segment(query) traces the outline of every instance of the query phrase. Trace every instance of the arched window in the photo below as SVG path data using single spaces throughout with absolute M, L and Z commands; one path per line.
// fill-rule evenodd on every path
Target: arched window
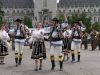
M 27 10 L 27 14 L 28 13 L 31 11 Z
M 71 10 L 68 11 L 71 12 Z
M 75 12 L 75 9 L 72 11 Z
M 22 13 L 24 13 L 22 9 L 21 12 Z
M 15 10 L 13 10 L 13 13 L 15 13 Z
M 32 13 L 34 13 L 33 9 L 31 12 Z
M 77 11 L 78 12 L 80 12 L 79 8 Z
M 88 8 L 88 12 L 90 12 L 90 10 Z
M 100 8 L 99 11 L 100 13 Z
M 83 11 L 86 12 L 85 8 Z
M 19 10 L 17 10 L 17 13 L 19 13 Z
M 43 0 L 43 7 L 47 7 L 47 0 Z
M 94 12 L 96 12 L 96 9 L 94 9 Z
M 7 14 L 9 14 L 9 10 L 7 10 Z

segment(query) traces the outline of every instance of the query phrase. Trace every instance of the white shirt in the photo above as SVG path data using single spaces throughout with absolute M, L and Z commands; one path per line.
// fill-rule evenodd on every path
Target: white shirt
M 4 41 L 8 47 L 9 46 L 11 45 L 6 41 L 10 39 L 8 33 L 4 30 L 0 30 L 0 39 Z
M 43 39 L 44 38 L 43 34 L 44 36 L 43 29 L 37 30 L 39 29 L 37 29 L 33 31 L 30 39 L 29 38 L 29 43 L 31 43 L 38 39 Z
M 69 29 L 67 30 L 63 33 L 64 38 L 66 36 L 69 36 L 69 38 L 72 34 L 72 30 Z
M 4 40 L 8 40 L 9 38 L 8 33 L 4 30 L 0 30 L 0 38 Z
M 62 23 L 61 26 L 62 29 L 68 26 L 68 23 Z

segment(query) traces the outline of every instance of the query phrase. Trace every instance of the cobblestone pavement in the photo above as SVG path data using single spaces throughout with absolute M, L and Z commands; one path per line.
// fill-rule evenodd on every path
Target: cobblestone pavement
M 42 71 L 37 71 L 39 72 L 34 71 L 34 61 L 30 59 L 31 53 L 33 51 L 28 48 L 30 47 L 25 47 L 24 50 L 23 62 L 21 66 L 17 67 L 15 67 L 14 56 L 14 51 L 11 50 L 11 48 L 9 48 L 9 53 L 10 53 L 5 59 L 5 65 L 0 65 L 0 75 L 100 75 L 100 51 L 98 50 L 94 51 L 86 50 L 82 50 L 81 53 L 81 62 L 73 62 L 73 63 L 69 60 L 70 61 L 65 61 L 64 64 L 64 69 L 63 71 L 59 71 L 59 64 L 60 63 L 56 62 L 56 67 L 54 71 L 52 71 L 50 70 L 51 66 L 50 67 L 49 52 L 49 45 L 47 44 L 46 43 L 47 47 L 47 54 L 48 58 L 45 60 L 44 61 L 43 66 L 44 64 L 43 69 Z

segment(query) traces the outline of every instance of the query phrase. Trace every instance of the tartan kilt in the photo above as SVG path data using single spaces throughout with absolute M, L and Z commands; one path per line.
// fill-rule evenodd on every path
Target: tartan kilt
M 42 58 L 45 59 L 46 57 L 46 50 L 45 46 L 44 41 L 38 41 L 40 40 L 36 41 L 35 41 L 32 48 L 33 48 L 32 55 L 31 54 L 31 59 L 38 59 Z
M 7 48 L 6 43 L 0 40 L 0 56 L 4 56 L 8 55 L 8 46 Z

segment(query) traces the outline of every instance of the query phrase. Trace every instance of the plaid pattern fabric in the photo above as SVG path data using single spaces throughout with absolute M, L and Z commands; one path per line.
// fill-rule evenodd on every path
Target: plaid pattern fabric
M 44 41 L 40 41 L 39 40 L 35 41 L 33 45 L 33 49 L 31 57 L 31 59 L 37 59 L 44 58 L 45 60 L 46 56 L 46 50 L 45 46 Z
M 1 39 L 0 42 L 0 56 L 4 56 L 8 55 L 8 49 L 5 43 L 5 41 L 4 43 Z
M 71 50 L 71 45 L 72 39 L 70 38 L 65 38 L 63 39 L 63 43 L 64 45 L 62 47 L 62 52 L 65 52 Z

